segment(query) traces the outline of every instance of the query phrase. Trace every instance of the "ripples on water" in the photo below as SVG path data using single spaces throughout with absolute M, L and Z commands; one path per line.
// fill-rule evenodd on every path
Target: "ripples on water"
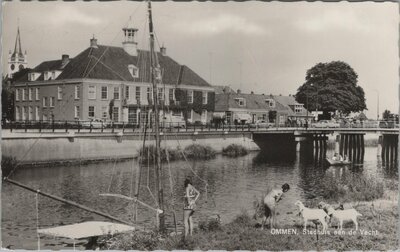
M 191 176 L 195 186 L 202 192 L 195 214 L 195 222 L 220 215 L 223 222 L 228 222 L 244 210 L 252 214 L 254 197 L 260 198 L 268 187 L 279 187 L 284 183 L 290 183 L 291 189 L 279 205 L 288 213 L 295 211 L 294 202 L 299 199 L 303 201 L 321 196 L 320 183 L 326 174 L 331 173 L 342 176 L 352 173 L 363 175 L 373 175 L 379 179 L 397 180 L 397 167 L 388 168 L 383 166 L 377 155 L 377 149 L 369 146 L 365 151 L 365 156 L 363 165 L 351 168 L 328 168 L 316 165 L 312 157 L 305 155 L 296 158 L 296 153 L 270 157 L 258 152 L 254 152 L 244 157 L 236 158 L 228 158 L 221 156 L 211 160 L 186 163 L 182 161 L 170 163 L 173 185 L 173 200 L 171 195 L 168 173 L 168 166 L 164 163 L 164 191 L 167 214 L 166 221 L 169 228 L 173 228 L 172 208 L 177 212 L 178 226 L 182 228 L 182 211 L 184 190 L 183 183 L 185 177 Z M 137 173 L 137 161 L 116 162 L 112 162 L 78 166 L 30 168 L 23 169 L 16 173 L 13 178 L 34 188 L 62 197 L 127 220 L 133 220 L 133 206 L 128 202 L 120 199 L 103 197 L 98 194 L 107 192 L 131 195 L 135 185 L 131 183 L 133 174 Z M 2 239 L 4 247 L 31 249 L 37 249 L 35 194 L 4 182 L 2 193 Z M 86 212 L 71 206 L 43 197 L 39 197 L 39 228 L 51 227 L 93 220 L 107 220 L 101 217 Z M 154 206 L 155 202 L 148 189 L 154 191 L 154 170 L 152 166 L 149 170 L 143 168 L 140 194 L 143 201 Z M 71 241 L 67 239 L 41 237 L 42 249 L 58 249 L 71 246 Z M 139 207 L 138 223 L 150 228 L 155 226 L 155 212 Z M 192 168 L 198 175 L 208 183 L 208 194 L 205 193 L 205 184 L 192 173 L 188 166 Z M 328 150 L 328 156 L 332 154 L 333 150 Z

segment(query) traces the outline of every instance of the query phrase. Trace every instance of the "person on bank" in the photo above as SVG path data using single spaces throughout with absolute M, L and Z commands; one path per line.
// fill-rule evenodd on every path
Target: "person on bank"
M 262 226 L 263 229 L 265 224 L 265 223 L 269 217 L 270 228 L 272 228 L 276 226 L 276 207 L 278 203 L 282 198 L 283 194 L 287 192 L 290 188 L 289 184 L 286 183 L 282 185 L 281 190 L 280 188 L 276 189 L 274 189 L 267 194 L 264 199 L 264 218 Z
M 186 178 L 184 184 L 185 189 L 184 204 L 184 220 L 185 236 L 186 238 L 189 234 L 192 235 L 193 229 L 193 221 L 192 216 L 194 212 L 195 206 L 195 204 L 200 195 L 200 192 L 193 186 L 190 178 Z

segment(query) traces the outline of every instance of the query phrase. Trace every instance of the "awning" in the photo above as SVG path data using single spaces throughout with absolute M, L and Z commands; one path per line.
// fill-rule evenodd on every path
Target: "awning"
M 213 118 L 222 118 L 220 119 L 225 118 L 225 112 L 213 112 Z
M 246 113 L 237 113 L 235 117 L 239 120 L 242 121 L 250 121 L 252 120 L 251 115 L 250 115 Z

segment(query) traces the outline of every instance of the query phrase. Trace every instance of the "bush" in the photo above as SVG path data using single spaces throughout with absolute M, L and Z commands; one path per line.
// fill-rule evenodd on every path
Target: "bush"
M 2 173 L 2 177 L 7 177 L 14 168 L 16 167 L 17 163 L 16 159 L 13 157 L 6 156 L 2 155 L 1 164 Z
M 210 159 L 215 157 L 216 153 L 216 151 L 212 148 L 209 146 L 204 146 L 197 144 L 193 144 L 188 146 L 183 151 L 188 159 Z
M 384 194 L 384 183 L 372 177 L 368 177 L 357 175 L 352 176 L 347 176 L 342 179 L 336 178 L 332 176 L 328 176 L 324 178 L 322 183 L 323 191 L 323 197 L 328 200 L 338 201 L 342 202 L 361 201 L 370 201 L 375 199 L 382 198 Z
M 241 145 L 233 144 L 232 144 L 223 149 L 222 152 L 223 155 L 231 157 L 235 157 L 247 155 L 248 153 L 247 149 Z
M 221 225 L 220 217 L 218 215 L 218 217 L 213 219 L 202 221 L 200 221 L 198 226 L 201 231 L 208 231 L 206 232 L 221 230 L 222 226 Z
M 155 232 L 147 232 L 133 231 L 133 232 L 112 236 L 108 236 L 101 238 L 98 242 L 100 249 L 109 250 L 138 250 L 142 251 L 147 250 L 147 251 L 155 249 L 159 243 L 159 235 Z
M 139 156 L 141 156 L 143 161 L 146 161 L 155 162 L 156 152 L 156 147 L 153 145 L 149 145 L 142 148 L 141 148 L 139 152 Z M 160 151 L 161 155 L 161 161 L 168 161 L 166 160 L 172 161 L 182 159 L 182 154 L 177 150 L 170 149 L 166 149 L 161 147 Z M 167 152 L 168 154 L 168 160 L 167 157 Z

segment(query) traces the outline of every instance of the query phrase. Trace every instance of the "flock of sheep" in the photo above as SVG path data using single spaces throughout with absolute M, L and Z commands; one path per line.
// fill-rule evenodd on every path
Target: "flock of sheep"
M 339 223 L 338 228 L 342 230 L 344 220 L 345 221 L 352 221 L 355 225 L 356 230 L 358 230 L 358 226 L 357 217 L 362 215 L 353 208 L 349 209 L 344 209 L 342 205 L 336 209 L 330 205 L 324 202 L 320 202 L 317 209 L 313 209 L 305 207 L 303 203 L 298 200 L 295 204 L 299 209 L 300 213 L 303 218 L 304 222 L 304 230 L 306 230 L 307 222 L 310 221 L 318 221 L 322 224 L 323 230 L 321 231 L 325 232 L 328 228 L 328 224 L 331 224 L 332 219 L 336 219 Z

